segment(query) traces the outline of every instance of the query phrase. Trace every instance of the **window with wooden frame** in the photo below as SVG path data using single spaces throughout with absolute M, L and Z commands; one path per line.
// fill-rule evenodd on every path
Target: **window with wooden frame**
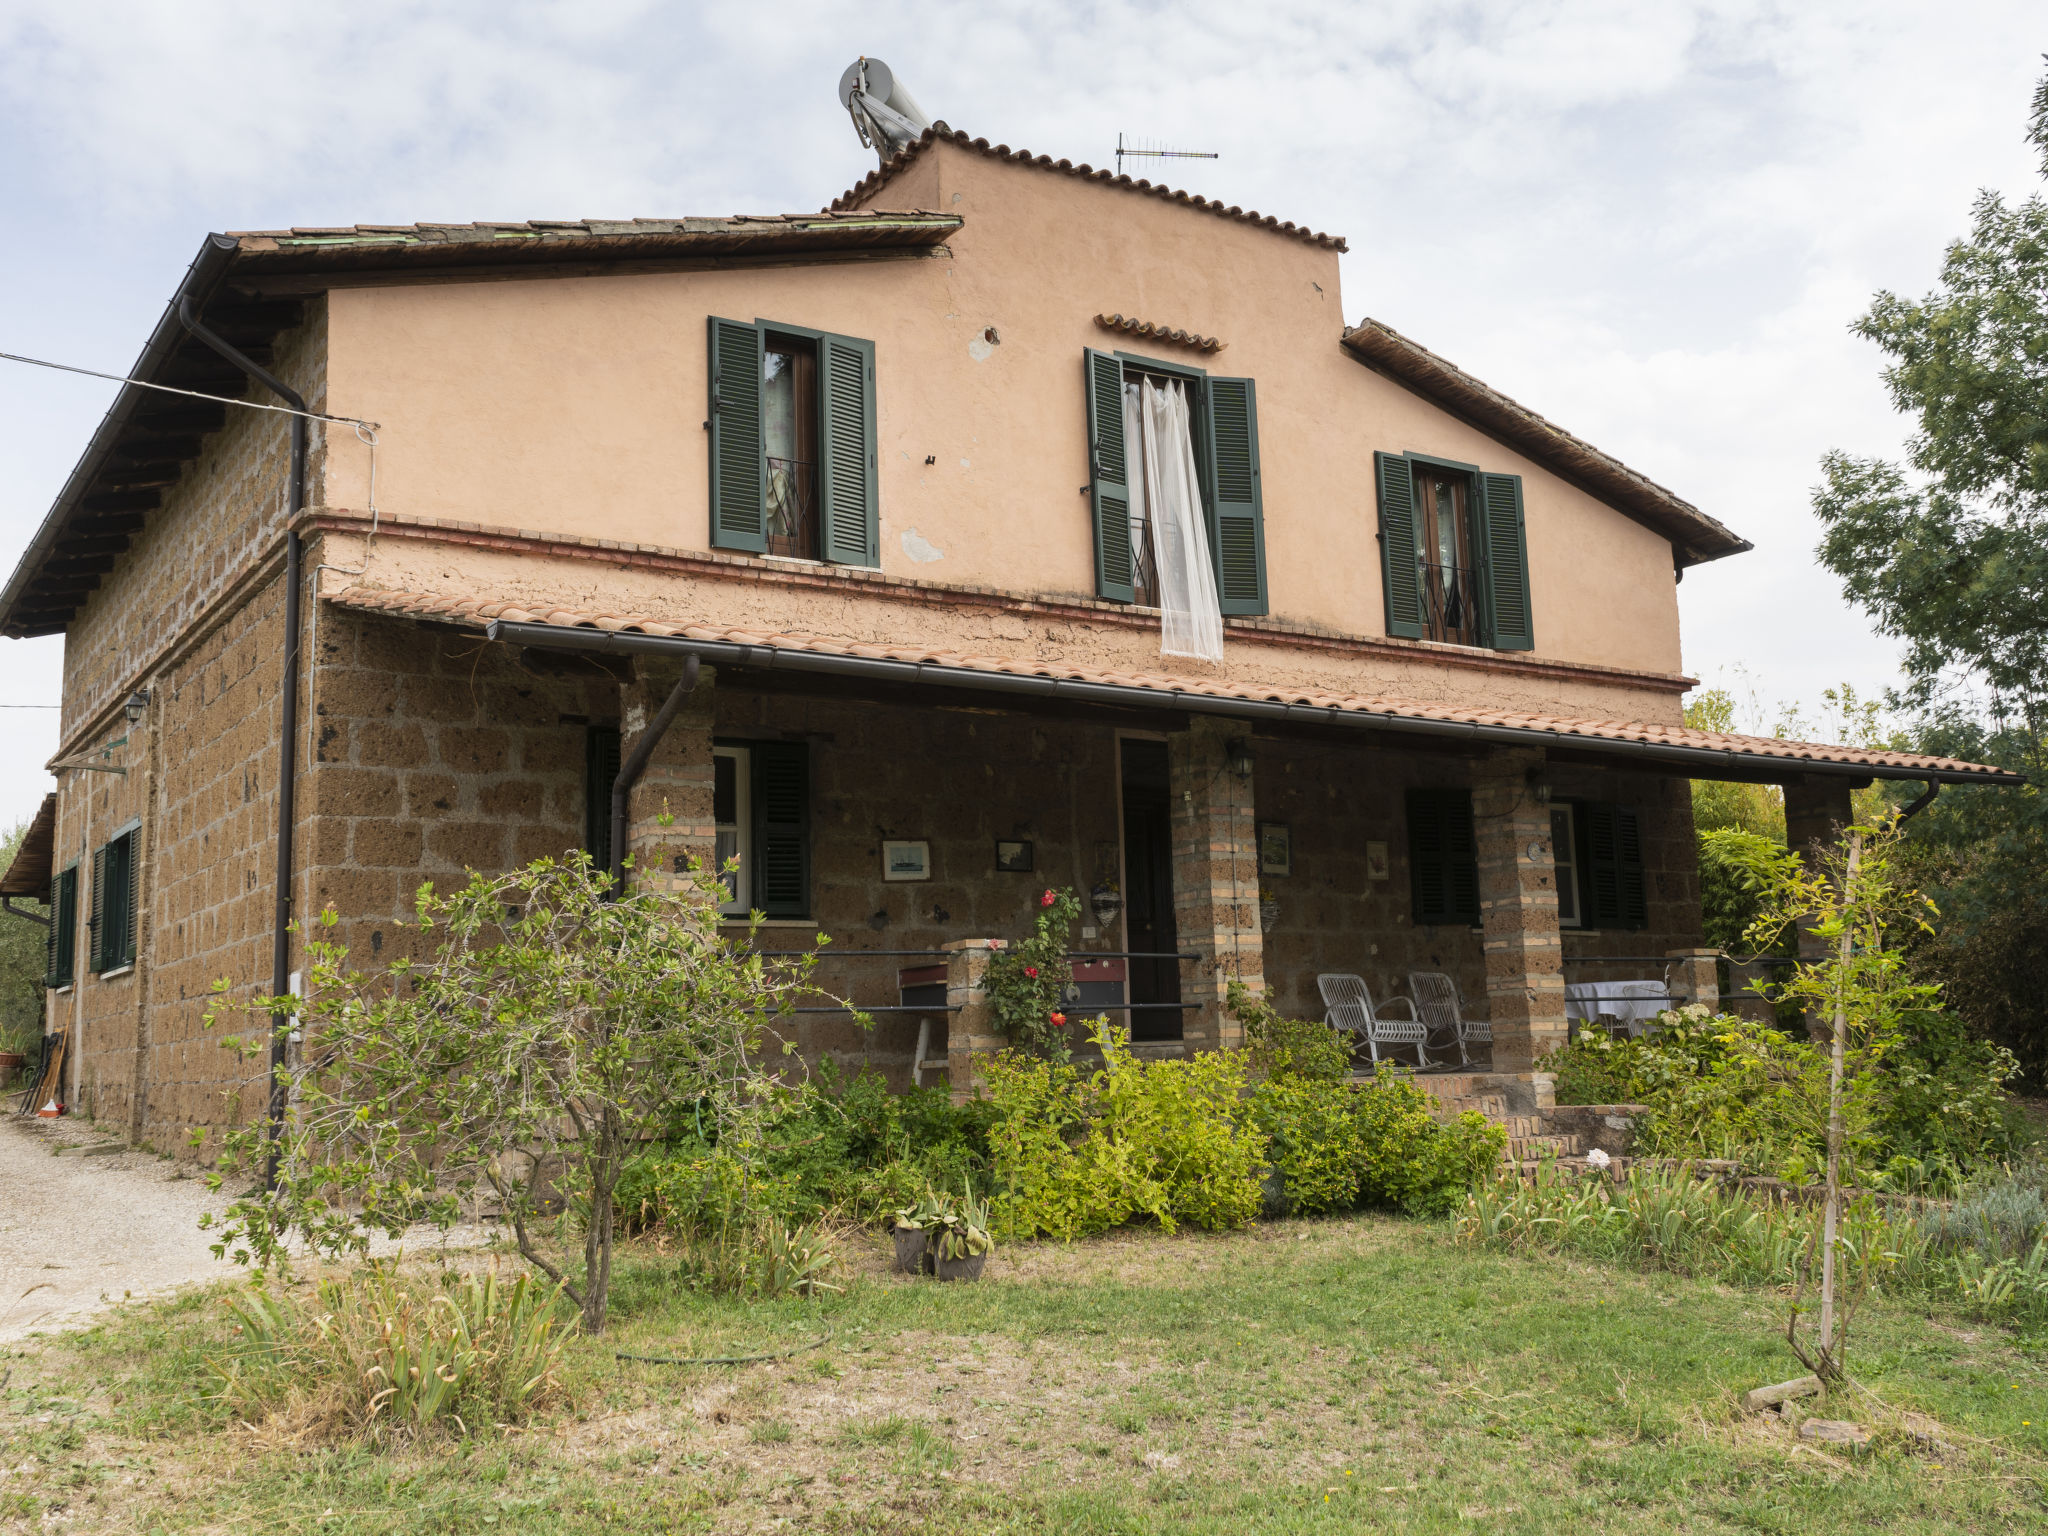
M 71 986 L 76 976 L 76 934 L 78 918 L 78 866 L 75 862 L 52 877 L 50 904 L 51 925 L 46 935 L 47 961 L 45 987 L 60 988 Z
M 1395 636 L 1506 650 L 1534 649 L 1521 476 L 1486 472 L 1475 466 L 1423 455 L 1374 453 L 1387 632 Z
M 1130 455 L 1125 441 L 1124 392 L 1125 379 L 1149 373 L 1181 382 L 1189 392 L 1197 476 L 1222 615 L 1263 615 L 1268 609 L 1255 383 L 1252 379 L 1211 376 L 1204 370 L 1138 355 L 1084 349 L 1084 383 L 1097 596 L 1114 602 L 1137 603 L 1147 575 L 1149 532 L 1134 521 Z
M 753 840 L 746 852 L 751 906 L 770 918 L 796 919 L 810 917 L 811 865 L 810 768 L 808 742 L 748 742 L 748 820 Z
M 89 969 L 99 976 L 132 965 L 136 955 L 137 834 L 140 826 L 133 822 L 92 854 L 89 931 Z
M 754 889 L 751 751 L 746 746 L 717 745 L 713 750 L 714 792 L 715 862 L 729 894 L 720 911 L 743 918 L 750 912 Z
M 762 319 L 749 323 L 709 318 L 710 401 L 706 424 L 710 439 L 710 541 L 713 547 L 867 567 L 879 566 L 874 343 L 868 341 Z

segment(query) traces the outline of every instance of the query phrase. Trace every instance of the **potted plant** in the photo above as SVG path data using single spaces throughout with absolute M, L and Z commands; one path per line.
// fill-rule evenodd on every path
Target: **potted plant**
M 895 1247 L 895 1270 L 906 1274 L 932 1273 L 934 1269 L 934 1251 L 940 1234 L 954 1214 L 952 1196 L 947 1192 L 928 1189 L 914 1204 L 893 1212 L 891 1232 Z
M 989 1231 L 990 1216 L 987 1202 L 975 1199 L 970 1184 L 957 1208 L 950 1211 L 936 1238 L 933 1272 L 940 1281 L 971 1281 L 979 1279 L 994 1243 Z

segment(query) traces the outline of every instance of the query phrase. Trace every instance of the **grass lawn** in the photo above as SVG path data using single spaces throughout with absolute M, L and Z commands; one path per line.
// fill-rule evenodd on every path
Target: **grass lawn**
M 1274 1225 L 1224 1237 L 1129 1234 L 1079 1246 L 1003 1249 L 980 1286 L 944 1286 L 885 1275 L 882 1239 L 862 1239 L 846 1294 L 817 1303 L 735 1303 L 677 1293 L 658 1254 L 632 1255 L 619 1286 L 614 1333 L 570 1346 L 579 1411 L 529 1432 L 397 1453 L 296 1444 L 283 1435 L 224 1424 L 205 1400 L 201 1352 L 224 1336 L 222 1309 L 206 1296 L 130 1311 L 100 1329 L 15 1349 L 0 1419 L 0 1529 L 299 1533 L 695 1531 L 1203 1533 L 1375 1530 L 2032 1532 L 2048 1529 L 2048 1368 L 2042 1348 L 1997 1329 L 1873 1304 L 1851 1348 L 1862 1381 L 1892 1405 L 1933 1415 L 1946 1438 L 1932 1451 L 1895 1434 L 1855 1458 L 1821 1449 L 1736 1410 L 1740 1391 L 1799 1373 L 1780 1341 L 1781 1301 L 1694 1281 L 1462 1250 L 1443 1226 L 1362 1218 Z M 781 1363 L 692 1368 L 618 1363 L 613 1349 L 699 1357 L 795 1345 L 829 1330 L 829 1341 Z

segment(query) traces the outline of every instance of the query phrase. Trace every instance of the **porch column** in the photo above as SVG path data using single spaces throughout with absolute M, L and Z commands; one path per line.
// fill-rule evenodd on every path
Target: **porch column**
M 947 965 L 948 1040 L 947 1061 L 948 1082 L 954 1103 L 962 1103 L 975 1096 L 985 1083 L 977 1061 L 1005 1049 L 1009 1041 L 998 1032 L 984 983 L 991 953 L 1005 947 L 1005 941 L 992 939 L 965 939 L 942 943 Z
M 695 860 L 710 868 L 715 858 L 714 771 L 712 762 L 714 669 L 702 667 L 697 686 L 674 717 L 629 796 L 627 851 L 635 862 L 630 882 L 637 886 L 656 880 L 664 889 L 679 890 L 686 882 L 678 876 Z M 621 759 L 629 755 L 682 676 L 682 666 L 665 658 L 637 659 L 633 681 L 621 685 Z
M 1852 795 L 1853 781 L 1842 777 L 1811 775 L 1787 780 L 1783 786 L 1787 847 L 1801 858 L 1810 873 L 1819 870 L 1826 855 L 1838 846 L 1846 828 L 1853 823 Z M 1830 945 L 1815 936 L 1809 923 L 1800 922 L 1797 948 L 1802 964 L 1826 960 Z M 1831 1036 L 1832 1020 L 1810 1011 L 1805 1018 L 1809 1033 L 1816 1041 Z
M 1235 976 L 1256 994 L 1264 990 L 1252 773 L 1235 773 L 1230 766 L 1230 743 L 1250 740 L 1246 724 L 1212 717 L 1196 717 L 1189 731 L 1168 738 L 1174 908 L 1179 949 L 1202 957 L 1182 967 L 1182 1001 L 1197 1005 L 1183 1011 L 1183 1039 L 1189 1050 L 1234 1048 L 1241 1043 L 1241 1026 L 1224 1008 L 1229 981 Z
M 1718 963 L 1719 951 L 1705 948 L 1667 951 L 1668 971 L 1671 978 L 1675 1007 L 1699 1002 L 1717 1013 L 1720 1009 Z
M 1538 1073 L 1543 1056 L 1567 1043 L 1561 943 L 1548 801 L 1538 797 L 1538 781 L 1546 760 L 1542 749 L 1499 750 L 1481 764 L 1473 785 L 1473 808 L 1494 1071 L 1526 1077 Z

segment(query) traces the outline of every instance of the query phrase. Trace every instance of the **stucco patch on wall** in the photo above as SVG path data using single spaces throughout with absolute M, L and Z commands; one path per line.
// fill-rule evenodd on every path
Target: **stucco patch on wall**
M 924 564 L 937 562 L 944 558 L 944 552 L 922 536 L 913 528 L 904 531 L 900 536 L 899 542 L 906 556 L 915 563 Z

